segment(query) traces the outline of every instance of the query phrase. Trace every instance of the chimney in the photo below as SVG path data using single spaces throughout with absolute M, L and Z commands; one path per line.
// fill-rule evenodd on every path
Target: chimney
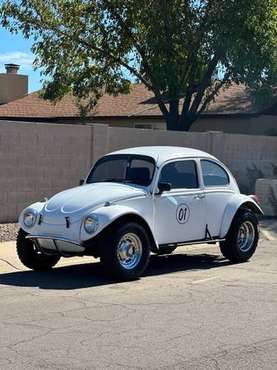
M 0 73 L 0 104 L 5 104 L 9 102 L 20 98 L 28 94 L 28 76 L 24 75 L 18 74 L 18 71 L 20 67 L 19 65 L 10 63 L 11 64 L 5 64 L 6 73 Z
M 19 70 L 20 66 L 16 64 L 12 64 L 13 63 L 9 64 L 5 64 L 6 73 L 9 74 L 17 74 L 18 70 Z

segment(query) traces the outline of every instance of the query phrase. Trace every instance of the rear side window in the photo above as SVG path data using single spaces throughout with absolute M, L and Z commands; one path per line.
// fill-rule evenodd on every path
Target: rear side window
M 166 182 L 171 183 L 172 189 L 187 188 L 198 188 L 198 179 L 196 165 L 195 161 L 190 160 L 178 161 L 167 164 L 163 167 L 161 173 L 159 182 Z
M 229 177 L 226 171 L 219 165 L 214 162 L 207 160 L 201 160 L 201 162 L 203 177 L 204 184 L 206 187 L 215 186 L 221 186 L 228 185 L 229 183 Z

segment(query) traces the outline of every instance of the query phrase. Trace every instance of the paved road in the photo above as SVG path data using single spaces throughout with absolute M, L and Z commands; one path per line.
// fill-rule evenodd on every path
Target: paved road
M 24 270 L 14 255 L 14 243 L 0 244 L 0 369 L 128 369 L 137 368 L 202 369 L 277 369 L 277 235 L 270 229 L 263 239 L 255 256 L 248 264 L 232 265 L 221 257 L 216 247 L 198 247 L 182 249 L 167 257 L 153 257 L 145 277 L 138 281 L 116 284 L 103 277 L 98 263 L 87 258 L 62 261 L 51 273 L 37 273 Z

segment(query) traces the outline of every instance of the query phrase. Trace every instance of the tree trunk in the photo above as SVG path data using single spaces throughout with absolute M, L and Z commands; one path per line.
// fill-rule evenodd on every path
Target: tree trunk
M 170 114 L 174 112 L 169 112 L 165 118 L 166 118 L 166 124 L 167 130 L 172 131 L 189 131 L 193 123 L 197 118 L 197 116 L 193 114 L 190 114 L 190 112 L 187 112 L 184 116 L 179 114 L 178 112 L 174 114 Z
M 168 130 L 177 131 L 181 130 L 179 128 L 179 102 L 178 100 L 174 100 L 169 103 L 169 111 L 166 116 L 167 131 Z

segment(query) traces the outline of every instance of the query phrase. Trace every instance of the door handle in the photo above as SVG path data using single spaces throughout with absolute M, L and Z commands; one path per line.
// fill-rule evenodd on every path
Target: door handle
M 205 198 L 205 194 L 196 194 L 194 197 L 194 199 L 201 199 Z

